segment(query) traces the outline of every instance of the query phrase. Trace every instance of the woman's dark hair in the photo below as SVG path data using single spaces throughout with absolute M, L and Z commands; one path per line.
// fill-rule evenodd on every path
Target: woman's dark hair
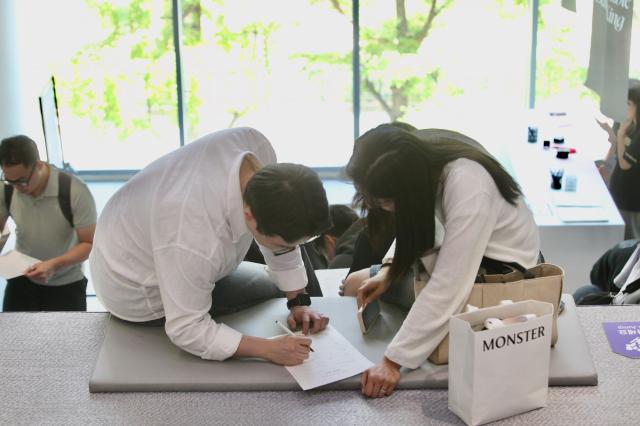
M 412 132 L 418 130 L 416 127 L 408 123 L 399 121 L 394 121 L 388 124 L 390 125 L 400 129 L 410 132 Z
M 18 135 L 4 139 L 0 144 L 0 166 L 6 166 L 23 165 L 28 168 L 31 167 L 39 161 L 39 155 L 36 143 L 30 138 L 24 135 Z
M 293 243 L 303 238 L 319 235 L 331 226 L 328 203 L 323 185 L 318 176 L 313 170 L 301 165 L 285 163 L 279 163 L 266 166 L 257 171 L 251 178 L 247 184 L 243 196 L 244 202 L 249 206 L 257 224 L 257 230 L 266 236 L 279 236 L 289 243 Z
M 635 136 L 639 133 L 638 130 L 640 130 L 640 85 L 635 85 L 630 87 L 628 91 L 628 100 L 635 104 L 636 108 L 635 125 L 629 127 L 627 132 L 627 136 L 631 137 Z
M 369 238 L 370 243 L 375 252 L 384 255 L 388 249 L 390 242 L 388 241 L 393 241 L 395 233 L 394 218 L 392 214 L 381 209 L 367 209 L 366 203 L 363 194 L 356 192 L 353 198 L 352 204 L 354 208 L 359 209 L 362 213 L 367 215 L 365 221 L 374 223 L 375 233 L 370 232 L 370 227 L 365 228 Z M 387 125 L 409 132 L 413 132 L 419 130 L 410 123 L 399 121 L 394 121 L 386 124 Z M 345 168 L 344 172 L 349 179 L 348 170 Z
M 347 174 L 355 184 L 358 198 L 364 201 L 363 206 L 367 214 L 367 223 L 372 236 L 376 235 L 380 226 L 380 209 L 375 206 L 374 199 L 391 199 L 396 204 L 393 215 L 396 239 L 395 256 L 389 272 L 392 282 L 408 272 L 413 262 L 434 246 L 435 236 L 435 207 L 439 181 L 444 167 L 447 163 L 464 157 L 482 165 L 492 177 L 504 199 L 514 206 L 522 194 L 519 186 L 515 181 L 494 158 L 473 146 L 455 139 L 446 137 L 419 138 L 411 133 L 390 125 L 382 125 L 367 132 L 355 141 L 353 154 L 346 168 Z

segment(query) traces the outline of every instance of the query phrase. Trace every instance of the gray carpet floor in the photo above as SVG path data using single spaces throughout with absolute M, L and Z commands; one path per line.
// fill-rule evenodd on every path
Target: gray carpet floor
M 297 424 L 312 425 L 339 424 L 369 425 L 376 424 L 463 424 L 447 407 L 447 391 L 441 390 L 399 391 L 384 399 L 367 400 L 357 391 L 161 393 L 89 394 L 88 381 L 107 325 L 107 313 L 1 313 L 0 320 L 0 425 L 210 425 L 214 424 L 261 425 Z M 613 354 L 610 350 L 601 325 L 603 321 L 640 321 L 640 306 L 627 307 L 587 307 L 578 309 L 598 372 L 600 381 L 597 387 L 556 387 L 549 390 L 548 407 L 504 420 L 497 424 L 548 425 L 625 425 L 636 424 L 640 408 L 640 393 L 636 390 L 640 379 L 640 361 Z

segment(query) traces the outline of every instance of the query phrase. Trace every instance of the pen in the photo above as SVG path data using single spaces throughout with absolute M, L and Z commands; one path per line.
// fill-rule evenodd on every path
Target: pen
M 296 336 L 289 328 L 285 326 L 277 320 L 276 319 L 275 323 L 288 334 L 292 336 Z M 311 352 L 316 352 L 312 349 L 314 348 L 309 347 Z

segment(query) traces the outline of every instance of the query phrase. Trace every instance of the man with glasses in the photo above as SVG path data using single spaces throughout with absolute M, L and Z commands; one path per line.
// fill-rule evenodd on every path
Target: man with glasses
M 60 204 L 59 194 L 61 190 L 59 176 L 62 172 L 52 165 L 40 160 L 36 143 L 26 136 L 21 135 L 4 139 L 0 145 L 0 165 L 2 169 L 2 191 L 5 195 L 5 203 L 0 202 L 0 225 L 3 230 L 9 215 L 16 224 L 16 250 L 42 261 L 29 267 L 22 276 L 7 280 L 3 304 L 3 311 L 86 311 L 86 279 L 81 268 L 82 262 L 87 259 L 91 250 L 97 215 L 93 197 L 84 183 L 76 177 L 69 175 L 67 193 L 72 222 L 67 218 Z
M 307 274 L 299 246 L 331 226 L 325 191 L 317 175 L 307 167 L 291 164 L 277 164 L 274 150 L 268 140 L 258 131 L 248 128 L 236 128 L 209 134 L 153 162 L 130 180 L 107 203 L 98 222 L 94 247 L 90 259 L 93 283 L 97 296 L 111 313 L 126 321 L 164 326 L 168 337 L 180 348 L 204 359 L 221 360 L 231 357 L 258 357 L 283 365 L 299 364 L 308 357 L 311 339 L 292 335 L 269 340 L 245 335 L 213 320 L 212 316 L 234 312 L 271 298 L 286 296 L 289 310 L 288 325 L 293 329 L 300 323 L 304 334 L 319 332 L 327 326 L 328 318 L 312 310 L 310 297 L 305 290 Z M 266 262 L 266 266 L 243 261 L 254 238 Z

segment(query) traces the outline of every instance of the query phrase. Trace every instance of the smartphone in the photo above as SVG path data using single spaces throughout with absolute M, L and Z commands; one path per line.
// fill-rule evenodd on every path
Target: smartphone
M 379 316 L 380 316 L 380 303 L 376 300 L 358 309 L 357 315 L 360 328 L 362 333 L 365 334 L 371 329 Z

